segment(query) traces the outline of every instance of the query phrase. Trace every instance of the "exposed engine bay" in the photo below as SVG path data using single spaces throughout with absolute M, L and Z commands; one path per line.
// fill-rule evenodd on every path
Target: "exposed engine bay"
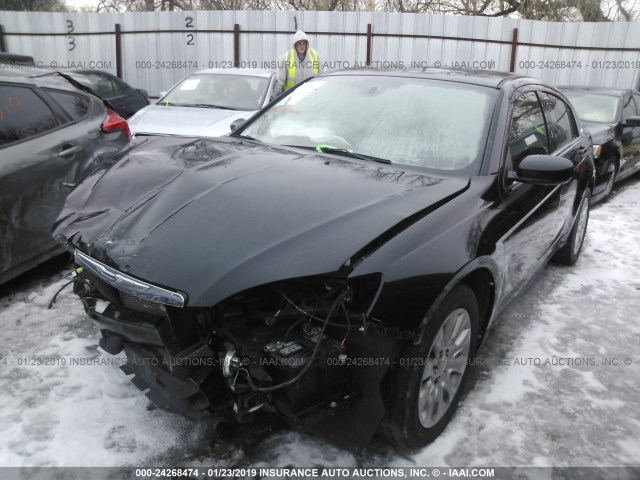
M 327 276 L 284 281 L 258 287 L 234 296 L 210 308 L 182 308 L 132 293 L 113 276 L 128 277 L 95 261 L 77 269 L 74 290 L 81 299 L 88 314 L 97 322 L 102 334 L 99 346 L 114 355 L 124 351 L 128 362 L 121 368 L 158 407 L 195 419 L 211 415 L 245 424 L 264 412 L 277 415 L 290 423 L 350 445 L 367 444 L 384 414 L 380 385 L 397 349 L 397 339 L 377 332 L 367 313 L 380 285 L 379 275 L 371 275 L 350 279 Z

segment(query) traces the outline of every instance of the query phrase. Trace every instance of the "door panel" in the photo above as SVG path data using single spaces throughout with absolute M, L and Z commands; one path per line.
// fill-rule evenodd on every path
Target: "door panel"
M 539 92 L 538 95 L 540 99 L 547 126 L 550 132 L 550 148 L 552 155 L 569 159 L 576 166 L 587 159 L 591 148 L 588 141 L 580 138 L 576 122 L 571 109 L 561 98 L 548 92 Z M 577 181 L 572 181 L 560 187 L 560 193 L 558 213 L 558 225 L 561 230 L 564 223 L 570 219 L 577 189 Z
M 16 110 L 11 111 L 11 118 L 7 117 L 8 108 L 4 108 L 4 119 L 0 124 L 0 135 L 19 137 L 0 145 L 0 274 L 27 262 L 57 247 L 51 236 L 51 228 L 60 211 L 70 190 L 63 183 L 75 183 L 79 175 L 84 173 L 93 160 L 94 145 L 98 134 L 100 119 L 75 123 L 59 124 L 70 121 L 71 117 L 60 118 L 51 108 L 61 104 L 52 100 L 43 90 L 38 93 L 27 87 L 15 87 L 15 91 L 0 85 L 3 94 L 11 93 L 26 111 Z M 89 105 L 88 101 L 85 105 L 85 116 Z M 87 102 L 86 97 L 77 96 Z M 70 96 L 69 92 L 59 94 Z
M 526 184 L 505 179 L 503 199 L 509 222 L 514 225 L 504 238 L 507 279 L 505 283 L 505 294 L 518 291 L 549 256 L 552 251 L 551 248 L 559 234 L 561 224 L 558 212 L 561 194 L 561 187 Z M 534 154 L 549 154 L 549 136 L 540 104 L 537 95 L 532 91 L 525 91 L 515 97 L 512 107 L 511 120 L 505 169 L 507 173 L 516 170 L 519 164 L 526 156 Z

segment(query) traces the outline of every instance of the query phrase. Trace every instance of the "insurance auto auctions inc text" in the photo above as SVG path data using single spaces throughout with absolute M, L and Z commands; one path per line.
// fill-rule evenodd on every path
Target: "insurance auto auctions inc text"
M 441 468 L 443 469 L 424 467 L 405 467 L 401 468 L 264 468 L 256 469 L 257 478 L 372 478 L 437 478 L 442 477 L 465 478 L 492 478 L 496 475 L 494 468 Z

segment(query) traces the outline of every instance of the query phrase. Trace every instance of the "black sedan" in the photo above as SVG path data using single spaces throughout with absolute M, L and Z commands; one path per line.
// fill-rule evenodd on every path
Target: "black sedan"
M 593 194 L 593 201 L 605 200 L 611 193 L 614 183 L 640 171 L 640 93 L 632 90 L 597 87 L 565 86 L 560 88 L 571 102 L 581 120 L 592 136 L 597 177 L 597 182 Z
M 155 404 L 194 419 L 212 414 L 245 423 L 266 412 L 345 445 L 365 445 L 378 430 L 397 446 L 418 447 L 436 438 L 452 417 L 468 374 L 468 364 L 491 325 L 550 258 L 569 265 L 577 261 L 585 237 L 594 172 L 592 145 L 565 96 L 537 79 L 506 74 L 436 70 L 417 73 L 345 72 L 309 79 L 261 111 L 229 137 L 215 139 L 159 137 L 135 139 L 115 160 L 86 180 L 71 195 L 53 233 L 74 252 L 79 274 L 73 288 L 102 332 L 101 347 L 112 355 L 125 350 L 129 363 L 122 368 Z
M 107 160 L 128 142 L 130 135 L 126 121 L 103 105 L 102 101 L 78 88 L 66 78 L 54 73 L 32 69 L 12 68 L 0 73 L 0 284 L 65 250 L 51 238 L 51 229 L 72 187 L 103 161 Z
M 107 72 L 96 70 L 87 70 L 78 69 L 70 71 L 74 78 L 89 88 L 94 93 L 104 100 L 106 100 L 115 111 L 125 119 L 130 117 L 141 109 L 150 104 L 147 91 L 145 90 L 132 87 L 122 80 Z

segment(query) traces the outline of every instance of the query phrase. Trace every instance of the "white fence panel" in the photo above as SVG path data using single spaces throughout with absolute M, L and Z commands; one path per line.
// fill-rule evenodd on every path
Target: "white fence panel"
M 291 36 L 297 28 L 308 32 L 311 46 L 317 50 L 327 70 L 364 65 L 370 53 L 372 66 L 410 68 L 439 67 L 475 68 L 508 71 L 511 67 L 513 29 L 519 29 L 514 68 L 515 72 L 535 76 L 557 84 L 584 84 L 639 88 L 640 84 L 640 23 L 559 23 L 500 18 L 368 12 L 199 11 L 194 12 L 94 13 L 48 13 L 0 12 L 6 51 L 34 56 L 39 67 L 76 68 L 95 68 L 118 74 L 115 30 L 118 23 L 121 27 L 121 75 L 128 83 L 148 90 L 153 97 L 169 88 L 187 74 L 205 68 L 232 67 L 237 58 L 239 66 L 274 69 L 280 56 L 291 47 Z M 371 47 L 369 52 L 367 31 L 369 24 L 372 30 Z M 237 52 L 234 31 L 236 23 L 239 29 Z

